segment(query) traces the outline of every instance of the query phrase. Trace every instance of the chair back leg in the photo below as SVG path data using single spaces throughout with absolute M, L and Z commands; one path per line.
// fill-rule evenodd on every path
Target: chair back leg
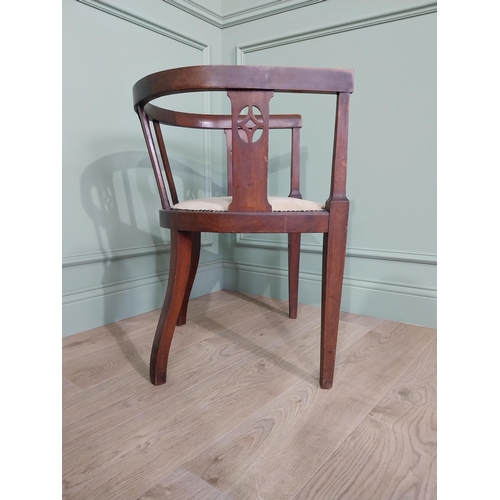
M 299 273 L 300 248 L 301 233 L 288 233 L 288 266 L 289 270 L 288 274 L 289 296 L 289 319 L 297 319 L 298 299 Z
M 152 349 L 150 365 L 150 380 L 155 385 L 160 385 L 166 382 L 167 363 L 171 342 L 183 303 L 192 266 L 193 237 L 191 232 L 171 230 L 171 245 L 170 266 L 168 284 L 164 302 L 157 327 Z
M 197 232 L 191 232 L 192 244 L 192 250 L 190 268 L 188 280 L 184 297 L 179 315 L 177 322 L 177 326 L 181 326 L 186 323 L 188 303 L 194 282 L 198 266 L 200 254 L 201 240 L 201 233 Z

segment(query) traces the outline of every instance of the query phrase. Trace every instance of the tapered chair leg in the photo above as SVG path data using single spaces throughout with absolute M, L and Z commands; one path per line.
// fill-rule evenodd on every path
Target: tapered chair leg
M 339 322 L 346 249 L 347 229 L 349 202 L 345 200 L 330 203 L 330 222 L 329 233 L 324 233 L 323 249 L 322 290 L 321 317 L 321 340 L 320 363 L 320 388 L 325 389 L 331 389 L 333 382 Z
M 193 239 L 190 232 L 171 230 L 171 246 L 170 267 L 167 290 L 156 331 L 151 353 L 150 370 L 150 380 L 155 385 L 160 385 L 166 383 L 166 376 L 169 351 L 176 324 L 184 299 L 191 267 Z
M 289 271 L 288 275 L 289 295 L 289 319 L 297 319 L 298 301 L 299 271 L 301 233 L 288 233 L 288 265 Z
M 192 244 L 192 248 L 190 268 L 188 280 L 184 297 L 179 315 L 177 322 L 177 326 L 181 326 L 186 323 L 187 311 L 189 299 L 195 279 L 199 261 L 201 244 L 201 233 L 197 232 L 191 232 Z

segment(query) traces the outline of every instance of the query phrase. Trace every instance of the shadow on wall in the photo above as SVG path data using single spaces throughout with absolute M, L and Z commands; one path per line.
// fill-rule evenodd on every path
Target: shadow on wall
M 143 152 L 125 151 L 104 156 L 88 166 L 81 176 L 80 187 L 82 206 L 92 220 L 99 248 L 103 255 L 102 265 L 103 271 L 101 282 L 103 288 L 134 275 L 129 266 L 134 266 L 133 259 L 127 259 L 142 247 L 155 255 L 155 271 L 158 276 L 166 270 L 166 236 L 160 237 L 153 227 L 152 217 L 139 221 L 139 210 L 152 215 L 158 210 L 158 201 L 149 183 L 150 168 L 149 161 Z M 137 371 L 143 373 L 147 369 L 147 365 L 124 330 L 115 325 L 110 331 L 125 356 Z M 128 309 L 127 294 L 109 294 L 103 293 L 103 324 L 109 324 L 124 316 L 121 312 Z M 146 231 L 148 224 L 150 231 Z
M 93 222 L 99 249 L 108 268 L 111 262 L 128 257 L 155 253 L 157 257 L 168 250 L 168 231 L 159 227 L 158 212 L 161 206 L 149 159 L 143 151 L 126 151 L 105 156 L 95 161 L 86 168 L 81 177 L 80 186 L 82 206 Z M 179 160 L 171 159 L 171 166 L 175 177 L 182 177 L 182 188 L 179 193 L 180 199 L 189 199 L 201 196 L 205 180 L 202 174 L 203 166 L 196 163 L 192 169 Z M 119 274 L 110 274 L 103 279 L 103 286 L 124 278 Z M 165 272 L 164 258 L 157 262 L 156 273 Z M 212 190 L 220 190 L 219 186 L 213 186 Z
M 103 255 L 103 261 L 106 268 L 102 282 L 103 286 L 118 281 L 121 277 L 118 268 L 115 275 L 112 269 L 112 262 L 122 258 L 134 255 L 133 250 L 143 247 L 152 250 L 156 247 L 164 247 L 168 240 L 160 234 L 152 218 L 159 208 L 159 203 L 150 181 L 151 169 L 148 159 L 143 152 L 127 151 L 105 156 L 95 161 L 86 168 L 81 177 L 80 186 L 82 206 L 92 220 L 99 248 Z M 157 258 L 156 272 L 161 272 L 163 267 Z
M 158 211 L 161 206 L 149 158 L 144 151 L 125 151 L 104 156 L 89 165 L 83 172 L 80 182 L 81 205 L 92 220 L 99 248 L 103 256 L 102 261 L 103 272 L 101 283 L 104 290 L 111 285 L 145 277 L 157 276 L 157 286 L 144 288 L 145 293 L 153 293 L 154 297 L 146 297 L 147 301 L 161 306 L 166 287 L 165 275 L 168 271 L 169 263 L 169 231 L 158 226 Z M 103 293 L 104 316 L 102 324 L 114 323 L 118 318 L 133 316 L 142 312 L 131 298 L 134 294 L 124 293 Z M 195 187 L 204 185 L 205 177 L 194 169 L 204 172 L 202 166 L 188 167 L 179 161 L 171 160 L 172 171 L 181 175 L 183 180 L 180 196 L 193 198 L 197 196 Z M 143 372 L 147 365 L 123 330 L 116 328 L 112 333 L 123 352 L 137 371 Z

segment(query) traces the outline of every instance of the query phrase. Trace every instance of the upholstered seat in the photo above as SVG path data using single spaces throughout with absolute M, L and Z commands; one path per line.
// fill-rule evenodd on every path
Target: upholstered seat
M 288 197 L 269 196 L 268 200 L 271 205 L 273 212 L 293 212 L 316 211 L 321 211 L 325 210 L 324 203 L 320 203 L 312 201 Z M 183 201 L 172 206 L 172 209 L 177 210 L 202 211 L 228 211 L 229 204 L 232 202 L 232 196 L 222 197 L 203 198 Z

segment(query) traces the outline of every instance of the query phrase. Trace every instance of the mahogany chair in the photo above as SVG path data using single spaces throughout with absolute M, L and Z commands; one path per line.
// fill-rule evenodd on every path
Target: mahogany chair
M 332 388 L 335 361 L 346 246 L 349 201 L 346 197 L 347 144 L 349 99 L 353 89 L 353 70 L 254 66 L 195 66 L 162 71 L 146 76 L 135 84 L 133 90 L 134 108 L 140 120 L 161 200 L 160 226 L 171 230 L 170 270 L 167 289 L 152 348 L 150 368 L 150 381 L 156 385 L 165 384 L 169 349 L 176 325 L 185 325 L 188 302 L 199 262 L 201 232 L 234 233 L 287 233 L 289 241 L 289 316 L 294 319 L 297 315 L 300 233 L 323 233 L 321 318 L 320 386 L 325 389 Z M 330 197 L 323 203 L 302 199 L 300 192 L 299 149 L 299 132 L 302 124 L 300 115 L 270 115 L 270 101 L 275 92 L 325 94 L 337 94 L 336 104 Z M 227 168 L 228 196 L 179 201 L 160 124 L 181 127 L 223 129 L 227 138 Z M 289 128 L 292 136 L 291 189 L 288 197 L 268 197 L 268 155 L 269 133 L 270 128 Z M 225 90 L 231 102 L 231 115 L 214 115 L 183 113 L 154 105 L 150 102 L 160 97 L 181 93 Z

